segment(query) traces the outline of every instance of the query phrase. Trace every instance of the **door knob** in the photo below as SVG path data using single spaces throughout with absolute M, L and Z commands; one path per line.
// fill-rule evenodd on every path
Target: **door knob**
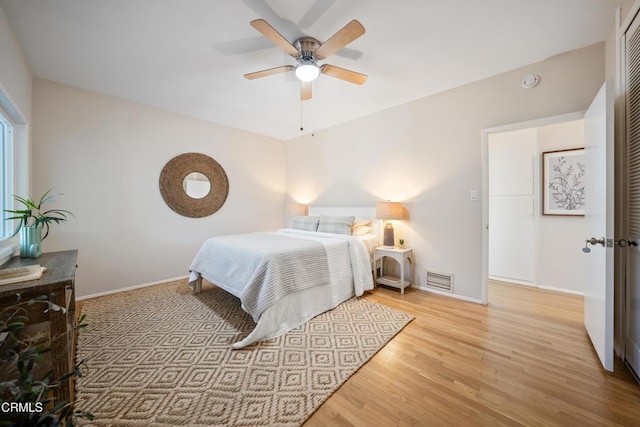
M 598 239 L 594 237 L 593 237 L 589 239 L 586 239 L 586 244 L 590 244 L 593 246 L 595 246 L 597 244 L 601 244 L 599 245 L 605 246 L 605 238 Z
M 634 246 L 638 246 L 638 243 L 634 240 L 633 240 L 620 239 L 615 242 L 621 247 Z
M 589 247 L 589 245 L 595 246 L 595 245 L 599 244 L 603 246 L 604 247 L 612 247 L 613 245 L 613 239 L 607 239 L 603 238 L 599 239 L 598 239 L 594 237 L 585 240 L 585 247 L 581 250 L 585 253 L 589 253 L 592 251 Z

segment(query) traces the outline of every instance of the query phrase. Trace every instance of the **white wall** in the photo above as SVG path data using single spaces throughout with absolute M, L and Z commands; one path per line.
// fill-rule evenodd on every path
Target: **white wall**
M 17 43 L 4 12 L 0 8 L 0 91 L 5 93 L 14 106 L 23 117 L 28 121 L 31 115 L 31 107 L 32 75 L 22 54 Z
M 13 180 L 14 192 L 23 194 L 29 192 L 30 178 L 30 131 L 31 113 L 32 75 L 15 39 L 4 12 L 0 8 L 0 109 L 14 123 L 13 142 Z M 18 236 L 0 242 L 0 247 L 4 248 L 2 262 L 8 259 L 11 253 L 11 246 L 18 246 Z
M 76 289 L 79 297 L 187 275 L 191 260 L 204 240 L 217 235 L 275 229 L 283 226 L 285 181 L 284 142 L 169 112 L 42 80 L 35 79 L 33 91 L 33 198 L 50 188 L 63 193 L 54 206 L 72 211 L 76 215 L 66 224 L 54 225 L 50 237 L 44 241 L 44 251 L 78 248 L 79 257 Z M 229 178 L 229 196 L 223 207 L 212 216 L 196 219 L 179 216 L 165 204 L 159 192 L 159 174 L 168 160 L 184 152 L 199 152 L 211 156 L 221 164 Z
M 539 247 L 538 258 L 539 262 L 538 279 L 538 286 L 543 288 L 558 289 L 571 292 L 583 293 L 585 280 L 583 247 L 585 238 L 584 231 L 584 216 L 567 216 L 541 215 L 539 222 Z M 545 126 L 538 128 L 538 142 L 540 152 L 584 147 L 584 124 L 583 119 L 569 122 Z
M 469 190 L 480 190 L 482 183 L 481 130 L 487 128 L 586 109 L 604 80 L 604 43 L 553 57 L 541 62 L 403 105 L 308 136 L 286 142 L 287 194 L 290 200 L 320 205 L 373 206 L 377 200 L 403 201 L 411 218 L 396 227 L 396 239 L 402 238 L 415 250 L 417 282 L 424 285 L 426 268 L 455 275 L 454 292 L 461 297 L 477 301 L 481 300 L 482 202 L 470 200 Z M 520 86 L 522 78 L 529 73 L 538 73 L 542 80 L 536 88 L 527 91 Z

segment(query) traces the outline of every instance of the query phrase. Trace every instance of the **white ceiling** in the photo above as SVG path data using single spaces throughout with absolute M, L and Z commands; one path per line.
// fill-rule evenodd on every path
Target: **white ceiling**
M 619 0 L 231 0 L 0 0 L 0 6 L 7 16 L 34 76 L 282 139 L 288 139 L 404 103 L 604 40 L 610 31 Z M 349 50 L 331 56 L 324 62 L 367 74 L 370 79 L 361 87 L 322 74 L 313 84 L 314 99 L 301 105 L 298 82 L 291 72 L 250 81 L 242 74 L 296 62 L 274 46 L 249 25 L 250 20 L 264 18 L 291 42 L 304 34 L 325 41 L 353 18 L 359 20 L 368 31 L 348 46 Z M 302 110 L 305 130 L 300 132 Z

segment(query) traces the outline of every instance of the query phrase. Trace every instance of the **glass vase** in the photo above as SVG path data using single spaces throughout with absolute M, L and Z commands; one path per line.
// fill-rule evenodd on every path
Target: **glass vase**
M 20 256 L 26 258 L 37 258 L 41 255 L 42 247 L 42 229 L 41 225 L 31 225 L 27 226 L 23 226 L 20 230 Z

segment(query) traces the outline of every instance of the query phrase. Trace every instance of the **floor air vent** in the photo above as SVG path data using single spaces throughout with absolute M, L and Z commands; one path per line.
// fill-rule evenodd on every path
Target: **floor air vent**
M 427 286 L 431 288 L 443 291 L 449 292 L 453 292 L 454 274 L 441 273 L 427 270 Z

